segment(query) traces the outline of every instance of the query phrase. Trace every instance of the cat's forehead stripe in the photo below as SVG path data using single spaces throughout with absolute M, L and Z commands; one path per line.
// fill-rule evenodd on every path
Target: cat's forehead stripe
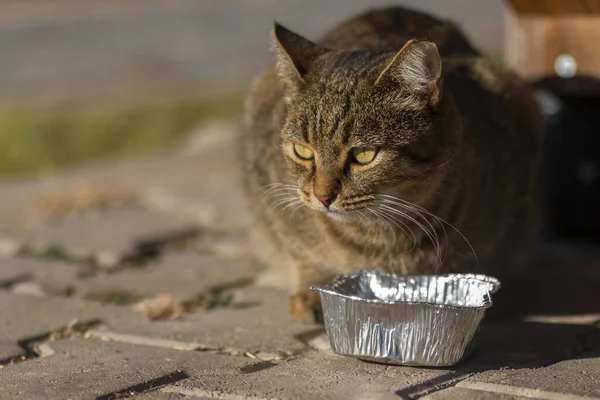
M 348 140 L 344 139 L 349 135 L 347 124 L 348 119 L 351 108 L 351 93 L 348 92 L 344 93 L 329 94 L 325 93 L 320 99 L 315 110 L 315 120 L 312 125 L 315 127 L 310 138 L 313 141 L 320 139 L 320 145 L 323 146 L 333 144 L 343 144 Z
M 365 51 L 353 51 L 347 52 L 339 53 L 327 60 L 322 67 L 322 71 L 319 71 L 319 75 L 327 82 L 335 84 L 341 84 L 346 87 L 355 85 L 361 78 L 365 78 L 369 75 L 375 75 L 383 69 L 387 63 L 386 61 L 392 57 L 395 53 L 373 53 Z
M 300 132 L 304 141 L 308 143 L 310 141 L 309 138 L 309 134 L 308 130 L 309 128 L 309 124 L 306 118 L 302 118 L 300 119 L 299 130 Z

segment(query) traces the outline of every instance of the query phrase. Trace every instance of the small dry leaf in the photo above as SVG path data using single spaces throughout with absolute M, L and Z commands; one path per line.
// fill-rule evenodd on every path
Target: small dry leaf
M 207 305 L 205 301 L 199 301 L 191 300 L 189 301 L 184 301 L 180 303 L 180 304 L 182 308 L 185 313 L 191 313 L 199 311 L 206 311 L 207 309 Z
M 13 365 L 17 363 L 22 362 L 27 360 L 27 357 L 24 355 L 19 355 L 14 357 L 10 360 L 9 365 Z
M 161 320 L 173 320 L 178 318 L 186 311 L 180 302 L 176 301 L 168 294 L 162 294 L 152 299 L 148 299 L 138 303 L 133 306 L 135 310 L 143 312 L 147 319 L 152 321 Z

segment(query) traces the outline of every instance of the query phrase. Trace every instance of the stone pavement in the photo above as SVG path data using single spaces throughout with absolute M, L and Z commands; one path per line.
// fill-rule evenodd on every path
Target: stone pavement
M 477 338 L 477 352 L 455 368 L 412 368 L 369 363 L 332 354 L 322 327 L 292 322 L 286 311 L 286 293 L 251 285 L 257 269 L 247 251 L 246 233 L 248 220 L 241 197 L 232 142 L 234 126 L 218 124 L 218 129 L 208 128 L 180 151 L 138 159 L 91 166 L 55 176 L 0 185 L 0 399 L 178 399 L 182 398 L 238 400 L 249 399 L 579 399 L 600 398 L 600 259 L 596 248 L 562 244 L 547 245 L 539 262 L 544 280 L 537 278 L 502 288 Z

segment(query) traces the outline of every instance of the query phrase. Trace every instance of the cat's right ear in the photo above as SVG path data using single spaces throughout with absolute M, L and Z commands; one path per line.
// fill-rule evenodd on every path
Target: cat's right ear
M 443 79 L 442 74 L 442 60 L 435 43 L 421 40 L 409 40 L 400 51 L 395 54 L 391 61 L 383 70 L 375 82 L 375 86 L 387 80 L 398 83 L 400 83 L 407 93 L 413 94 L 415 99 L 423 97 L 433 106 L 436 107 L 440 101 L 442 94 Z
M 305 76 L 316 58 L 328 52 L 329 50 L 316 44 L 305 38 L 289 30 L 276 22 L 275 21 L 272 33 L 273 39 L 273 47 L 277 55 L 277 70 L 280 77 L 283 81 L 288 92 L 288 97 L 294 96 L 305 83 Z

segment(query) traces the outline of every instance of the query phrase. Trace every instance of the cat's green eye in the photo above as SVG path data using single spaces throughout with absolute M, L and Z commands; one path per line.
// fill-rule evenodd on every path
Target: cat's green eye
M 352 148 L 351 152 L 353 159 L 358 163 L 364 165 L 371 163 L 374 159 L 377 153 L 376 149 L 368 148 L 362 148 Z
M 298 144 L 294 144 L 293 147 L 295 154 L 300 158 L 306 160 L 310 160 L 314 158 L 314 154 L 312 150 L 311 150 L 305 146 Z

